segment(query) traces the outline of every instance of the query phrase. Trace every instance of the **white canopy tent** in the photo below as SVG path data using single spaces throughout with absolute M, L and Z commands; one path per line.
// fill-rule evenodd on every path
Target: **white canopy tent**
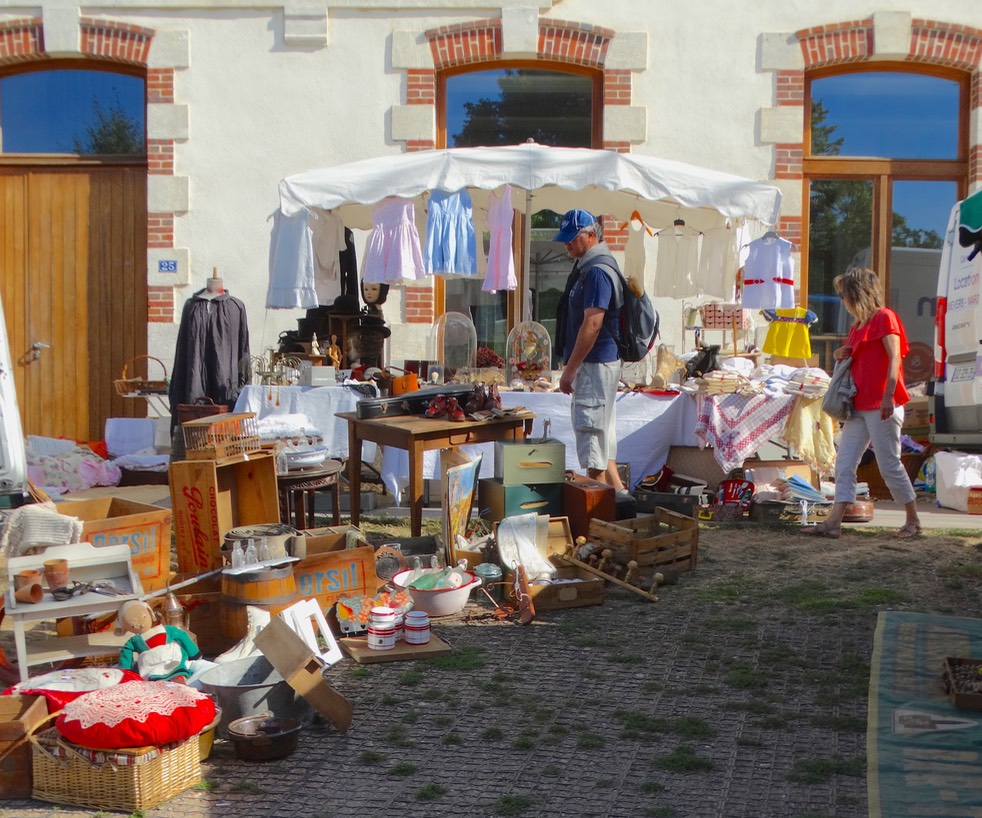
M 635 210 L 651 226 L 667 226 L 680 216 L 689 226 L 702 230 L 724 225 L 727 219 L 738 224 L 751 219 L 770 226 L 777 222 L 782 195 L 776 186 L 687 164 L 637 154 L 591 149 L 546 147 L 531 142 L 515 146 L 447 149 L 395 154 L 297 174 L 284 178 L 279 185 L 280 206 L 274 227 L 270 260 L 271 270 L 296 270 L 300 281 L 313 281 L 313 254 L 307 218 L 309 207 L 336 212 L 348 228 L 371 229 L 375 204 L 390 196 L 414 199 L 418 224 L 424 224 L 425 204 L 429 192 L 468 190 L 475 208 L 487 206 L 489 193 L 507 184 L 513 187 L 513 207 L 526 215 L 547 209 L 560 213 L 575 207 L 627 221 Z M 530 219 L 525 219 L 524 248 L 529 246 Z M 528 252 L 522 282 L 528 282 Z M 317 303 L 296 303 L 296 307 L 314 307 Z

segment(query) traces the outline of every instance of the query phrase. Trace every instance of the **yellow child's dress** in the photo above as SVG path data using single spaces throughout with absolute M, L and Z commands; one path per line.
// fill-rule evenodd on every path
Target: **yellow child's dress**
M 784 357 L 808 359 L 812 356 L 808 326 L 817 320 L 816 314 L 802 307 L 796 307 L 791 309 L 764 310 L 763 315 L 771 322 L 763 347 L 763 352 Z

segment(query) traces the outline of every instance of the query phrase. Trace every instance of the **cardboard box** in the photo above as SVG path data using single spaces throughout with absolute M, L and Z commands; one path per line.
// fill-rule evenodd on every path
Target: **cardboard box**
M 544 514 L 552 517 L 561 515 L 563 510 L 563 483 L 506 486 L 497 478 L 484 478 L 479 481 L 479 516 L 494 523 L 506 517 L 529 513 Z
M 545 543 L 537 543 L 540 552 L 546 555 L 551 563 L 557 567 L 556 583 L 539 582 L 530 576 L 529 588 L 536 611 L 548 611 L 603 604 L 605 585 L 604 580 L 583 569 L 565 562 L 561 558 L 573 541 L 569 520 L 565 516 L 549 519 Z M 514 572 L 506 571 L 503 580 L 510 589 L 514 582 Z
M 27 734 L 49 714 L 44 696 L 11 695 L 0 697 L 0 799 L 30 798 L 32 793 L 32 749 Z
M 566 460 L 565 443 L 551 439 L 528 439 L 521 440 L 497 441 L 494 445 L 494 477 L 500 479 L 504 486 L 535 484 L 563 483 L 565 477 L 565 464 Z
M 274 667 L 293 688 L 339 731 L 346 732 L 351 726 L 353 715 L 352 705 L 345 697 L 330 687 L 322 675 L 327 663 L 308 647 L 300 636 L 279 616 L 274 616 L 266 627 L 255 636 L 255 643 Z
M 930 415 L 927 395 L 911 398 L 904 408 L 905 415 L 902 427 L 902 433 L 907 435 L 917 441 L 925 444 L 929 442 L 930 426 Z
M 169 467 L 170 487 L 176 542 L 178 569 L 181 573 L 196 574 L 222 567 L 224 561 L 220 550 L 226 534 L 234 527 L 280 522 L 279 497 L 277 485 L 274 455 L 262 453 L 237 462 L 222 463 L 206 460 L 193 460 L 173 462 Z
M 83 520 L 82 540 L 90 542 L 97 547 L 125 544 L 130 547 L 132 564 L 141 581 L 145 591 L 157 590 L 166 586 L 171 574 L 171 510 L 121 497 L 104 497 L 86 500 L 70 500 L 57 504 L 56 509 L 61 514 Z
M 783 475 L 787 478 L 795 476 L 807 481 L 815 488 L 820 488 L 819 477 L 809 464 L 799 460 L 782 459 L 778 460 L 763 460 L 749 459 L 743 462 L 744 474 L 749 470 L 754 475 L 753 479 L 759 482 L 762 476 L 765 480 Z M 746 479 L 752 479 L 747 475 Z
M 317 599 L 322 611 L 330 608 L 340 598 L 374 594 L 382 582 L 376 574 L 374 549 L 362 538 L 359 528 L 348 526 L 341 526 L 310 530 L 307 537 L 293 537 L 292 553 L 296 553 L 298 539 L 305 548 L 305 554 L 298 563 L 294 563 L 294 573 L 299 597 Z M 346 547 L 349 530 L 358 536 L 359 546 L 351 549 Z

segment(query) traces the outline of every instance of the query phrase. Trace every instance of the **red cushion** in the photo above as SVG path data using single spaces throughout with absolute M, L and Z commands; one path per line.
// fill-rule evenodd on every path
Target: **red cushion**
M 88 693 L 67 704 L 55 723 L 62 736 L 70 741 L 87 747 L 101 749 L 134 748 L 180 741 L 195 735 L 214 720 L 216 710 L 213 701 L 205 694 L 183 684 L 159 681 L 140 681 Z
M 62 709 L 67 703 L 84 694 L 95 690 L 109 687 L 127 682 L 142 681 L 142 677 L 134 671 L 112 668 L 86 667 L 88 668 L 70 668 L 47 672 L 30 678 L 5 690 L 2 694 L 44 695 L 47 701 L 49 714 Z

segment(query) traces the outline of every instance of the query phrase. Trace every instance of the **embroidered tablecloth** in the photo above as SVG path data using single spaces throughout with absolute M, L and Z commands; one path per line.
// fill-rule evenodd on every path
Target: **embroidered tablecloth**
M 796 399 L 794 396 L 782 396 L 726 394 L 722 395 L 698 395 L 695 434 L 701 446 L 712 445 L 715 458 L 725 474 L 743 465 L 744 460 L 755 453 L 766 440 L 780 437 Z

